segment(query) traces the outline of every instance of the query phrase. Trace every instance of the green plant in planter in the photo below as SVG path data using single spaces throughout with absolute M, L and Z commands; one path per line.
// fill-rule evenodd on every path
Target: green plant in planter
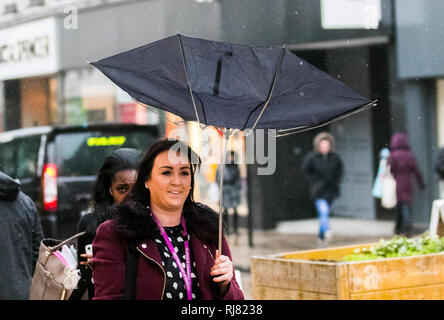
M 444 238 L 430 237 L 427 231 L 422 235 L 417 237 L 411 238 L 395 236 L 390 240 L 381 239 L 378 244 L 367 248 L 356 249 L 354 253 L 343 258 L 342 261 L 361 261 L 378 259 L 389 258 L 403 257 L 441 252 L 444 251 Z

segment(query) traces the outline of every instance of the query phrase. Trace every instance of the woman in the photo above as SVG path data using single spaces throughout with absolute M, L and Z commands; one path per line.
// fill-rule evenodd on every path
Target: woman
M 238 235 L 238 215 L 237 208 L 240 203 L 241 183 L 241 179 L 239 167 L 235 162 L 235 158 L 236 154 L 233 150 L 230 153 L 230 161 L 224 165 L 223 190 L 222 204 L 223 210 L 224 225 L 226 228 L 228 234 L 230 234 L 230 226 L 229 222 L 228 213 L 229 208 L 233 208 L 233 225 L 232 229 L 235 235 Z M 220 166 L 216 173 L 216 182 L 220 182 Z
M 88 298 L 91 299 L 94 295 L 94 285 L 91 281 L 92 275 L 92 269 L 87 265 L 92 255 L 85 252 L 85 247 L 92 244 L 98 226 L 102 223 L 110 218 L 109 208 L 114 204 L 120 203 L 126 196 L 134 184 L 136 177 L 138 166 L 143 157 L 143 153 L 135 149 L 127 148 L 122 148 L 114 151 L 111 155 L 107 157 L 99 170 L 95 184 L 92 196 L 94 202 L 93 207 L 86 212 L 81 218 L 78 225 L 78 232 L 86 231 L 86 234 L 78 239 L 78 260 L 81 264 L 80 269 L 82 276 L 77 289 L 73 291 L 70 300 L 81 299 L 86 291 L 88 291 Z
M 137 299 L 159 300 L 164 299 L 243 299 L 243 294 L 235 280 L 229 247 L 224 237 L 221 256 L 217 251 L 218 233 L 218 218 L 216 212 L 201 204 L 195 203 L 193 198 L 194 182 L 194 173 L 201 161 L 188 146 L 177 140 L 162 139 L 155 143 L 146 154 L 140 165 L 134 187 L 126 199 L 113 209 L 113 219 L 100 225 L 93 243 L 93 277 L 95 285 L 95 299 L 120 299 L 131 296 Z M 127 260 L 133 251 L 137 254 L 137 271 L 133 274 L 126 275 Z M 127 284 L 134 281 L 134 288 L 128 288 Z
M 390 143 L 390 155 L 388 159 L 388 164 L 396 182 L 397 210 L 397 216 L 395 228 L 395 234 L 403 234 L 409 236 L 412 231 L 411 216 L 411 206 L 413 198 L 413 191 L 412 176 L 415 176 L 422 190 L 425 188 L 422 175 L 417 166 L 415 158 L 411 152 L 406 134 L 396 133 L 392 137 Z
M 311 190 L 311 196 L 314 202 L 319 218 L 319 226 L 318 241 L 322 243 L 331 237 L 329 221 L 330 209 L 335 198 L 339 197 L 340 191 L 340 182 L 342 175 L 343 166 L 340 157 L 335 152 L 335 139 L 330 133 L 324 132 L 320 132 L 314 139 L 313 143 L 314 151 L 308 154 L 304 160 L 302 166 L 303 173 L 310 184 Z

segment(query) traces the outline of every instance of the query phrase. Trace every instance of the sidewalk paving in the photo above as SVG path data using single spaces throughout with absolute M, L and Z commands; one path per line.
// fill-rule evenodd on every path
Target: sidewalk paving
M 319 248 L 317 241 L 318 221 L 317 219 L 304 220 L 280 222 L 276 228 L 272 230 L 254 230 L 253 235 L 253 248 L 248 247 L 248 233 L 246 229 L 240 229 L 239 235 L 229 235 L 228 239 L 235 267 L 240 271 L 244 294 L 246 299 L 252 300 L 250 266 L 250 256 L 261 256 L 286 252 L 306 250 Z M 365 243 L 371 243 L 378 242 L 381 238 L 388 239 L 393 237 L 394 222 L 390 221 L 361 220 L 341 218 L 330 218 L 330 225 L 333 236 L 330 242 L 324 247 L 334 247 Z

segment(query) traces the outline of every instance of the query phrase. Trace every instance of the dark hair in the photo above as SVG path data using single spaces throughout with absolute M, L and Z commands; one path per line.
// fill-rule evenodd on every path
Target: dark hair
M 116 173 L 125 170 L 137 170 L 139 164 L 144 154 L 138 150 L 130 148 L 121 148 L 116 150 L 109 156 L 105 159 L 99 171 L 94 185 L 92 197 L 94 202 L 93 208 L 94 208 L 93 212 L 96 217 L 98 224 L 100 224 L 110 218 L 108 210 L 114 203 L 114 199 L 110 193 L 109 189 Z
M 138 168 L 138 173 L 136 181 L 133 188 L 123 202 L 113 207 L 112 211 L 113 217 L 116 223 L 116 231 L 128 239 L 154 238 L 156 235 L 157 227 L 153 219 L 148 213 L 148 208 L 150 204 L 150 193 L 144 183 L 150 178 L 156 156 L 165 151 L 177 151 L 184 155 L 186 155 L 191 165 L 191 188 L 184 204 L 184 215 L 189 231 L 197 236 L 203 241 L 209 244 L 213 243 L 217 243 L 217 236 L 218 224 L 217 213 L 208 207 L 194 201 L 193 195 L 195 179 L 194 174 L 200 168 L 201 161 L 198 155 L 186 144 L 176 139 L 163 138 L 154 143 L 146 153 Z

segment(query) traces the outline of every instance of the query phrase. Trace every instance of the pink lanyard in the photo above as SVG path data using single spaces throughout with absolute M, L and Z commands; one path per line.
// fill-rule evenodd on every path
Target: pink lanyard
M 192 300 L 192 285 L 191 270 L 190 253 L 188 240 L 184 240 L 186 260 L 186 271 L 185 271 L 179 258 L 169 238 L 159 220 L 152 214 L 153 219 L 156 223 L 164 240 L 176 263 L 179 268 L 185 283 L 187 294 L 188 300 Z M 187 239 L 188 234 L 185 222 L 183 214 L 181 218 L 181 222 L 183 229 L 182 235 Z

